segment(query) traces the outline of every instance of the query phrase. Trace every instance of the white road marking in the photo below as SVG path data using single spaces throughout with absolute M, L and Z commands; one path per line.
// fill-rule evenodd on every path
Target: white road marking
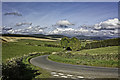
M 60 75 L 53 75 L 54 77 L 58 77 Z
M 66 76 L 70 77 L 74 76 L 69 74 Z
M 85 78 L 82 76 L 77 76 L 77 78 Z
M 60 75 L 65 75 L 62 73 L 57 73 Z
M 56 74 L 56 72 L 51 72 L 51 74 Z
M 61 76 L 61 77 L 65 78 L 69 78 L 66 76 Z

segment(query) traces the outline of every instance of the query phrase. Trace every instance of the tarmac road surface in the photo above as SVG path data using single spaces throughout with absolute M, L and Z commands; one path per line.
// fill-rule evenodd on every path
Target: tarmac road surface
M 56 62 L 49 60 L 48 61 L 48 56 L 50 55 L 42 55 L 44 56 L 39 56 L 31 59 L 30 62 L 30 63 L 34 65 L 50 71 L 53 71 L 66 73 L 80 75 L 86 78 L 118 78 L 118 68 L 112 68 L 98 67 L 89 66 L 79 65 L 75 65 L 62 63 Z

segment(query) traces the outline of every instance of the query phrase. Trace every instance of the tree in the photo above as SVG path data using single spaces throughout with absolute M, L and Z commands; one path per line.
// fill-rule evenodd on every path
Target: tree
M 69 38 L 67 37 L 65 37 L 61 39 L 61 45 L 63 48 L 67 48 L 69 45 Z
M 69 44 L 70 48 L 74 51 L 79 50 L 81 48 L 81 44 L 80 41 L 76 38 L 74 37 L 70 39 L 70 43 Z

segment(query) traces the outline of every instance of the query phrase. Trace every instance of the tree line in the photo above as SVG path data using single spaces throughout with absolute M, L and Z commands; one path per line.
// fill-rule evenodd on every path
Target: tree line
M 81 45 L 81 42 L 83 42 L 75 37 L 71 38 L 65 37 L 63 37 L 60 42 L 61 43 L 61 47 L 62 47 L 66 50 L 78 51 L 79 50 L 86 49 L 90 49 L 103 47 L 114 46 L 119 46 L 120 42 L 120 38 L 116 38 L 112 39 L 102 40 L 89 43 L 88 43 L 85 41 L 84 40 L 85 45 Z
M 90 49 L 104 47 L 115 46 L 119 46 L 120 42 L 120 38 L 113 38 L 115 39 L 110 39 L 97 41 L 96 42 L 88 43 L 85 45 L 84 49 Z

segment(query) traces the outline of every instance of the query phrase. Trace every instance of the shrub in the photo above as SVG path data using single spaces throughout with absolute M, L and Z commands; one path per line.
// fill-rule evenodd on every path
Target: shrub
M 36 76 L 35 75 L 34 73 L 36 72 L 36 70 L 32 70 L 32 68 L 22 62 L 22 58 L 14 58 L 12 59 L 11 59 L 2 64 L 2 80 L 33 80 L 31 79 Z

